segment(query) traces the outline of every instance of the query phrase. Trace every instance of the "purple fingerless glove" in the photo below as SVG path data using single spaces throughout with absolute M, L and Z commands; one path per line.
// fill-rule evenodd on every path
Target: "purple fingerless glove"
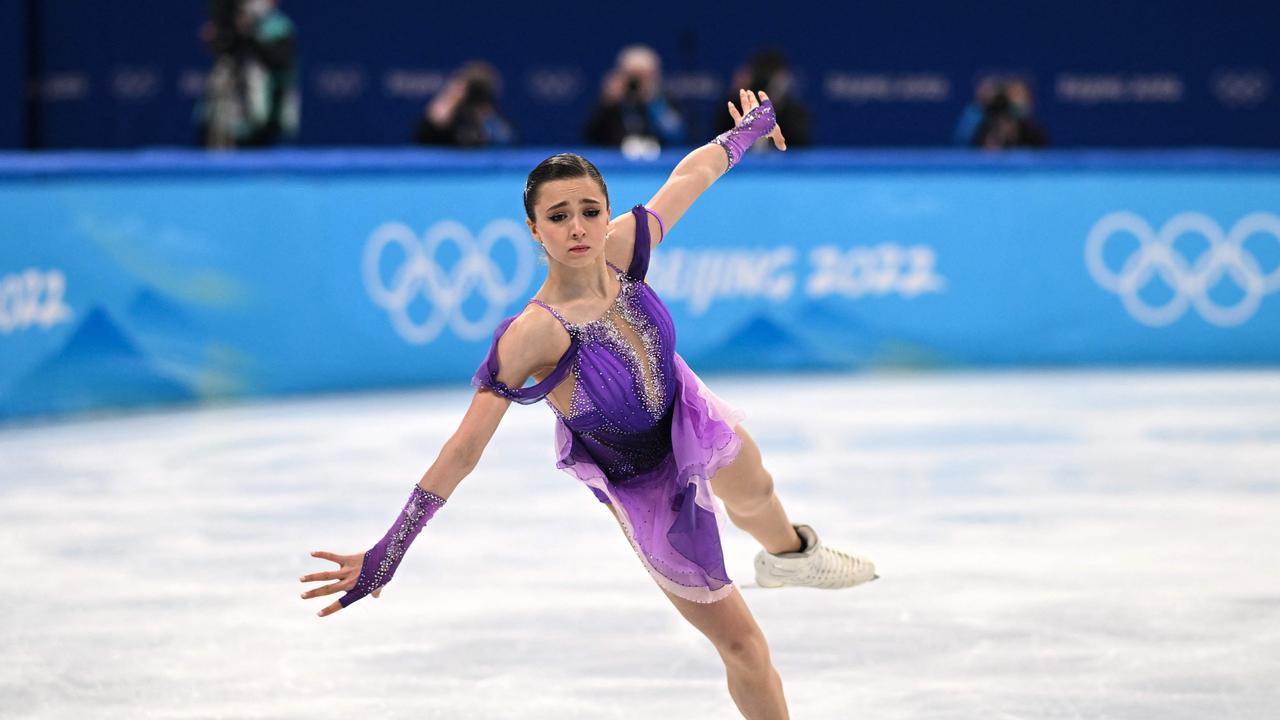
M 777 124 L 773 105 L 770 100 L 766 100 L 746 114 L 735 127 L 717 136 L 714 141 L 725 149 L 728 156 L 728 167 L 726 171 L 735 165 L 756 140 L 769 134 Z
M 360 573 L 355 586 L 338 600 L 344 608 L 387 584 L 392 578 L 405 552 L 426 523 L 446 501 L 442 498 L 415 485 L 410 497 L 397 520 L 381 541 L 364 554 Z

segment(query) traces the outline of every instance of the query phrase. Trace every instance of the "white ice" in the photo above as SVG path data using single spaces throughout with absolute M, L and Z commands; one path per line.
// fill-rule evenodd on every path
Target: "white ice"
M 292 400 L 0 430 L 0 716 L 52 718 L 659 718 L 670 720 L 736 718 L 713 647 L 681 620 L 643 570 L 606 509 L 552 464 L 550 411 L 513 405 L 482 463 L 420 537 L 381 599 L 366 599 L 326 619 L 314 614 L 327 601 L 299 599 L 301 573 L 328 569 L 308 551 L 360 552 L 381 536 L 466 405 L 470 393 L 460 389 Z M 826 543 L 873 557 L 882 579 L 848 591 L 751 588 L 753 542 L 735 527 L 724 531 L 729 569 L 767 635 L 795 718 L 1134 718 L 1275 718 L 1280 709 L 1280 372 L 1085 372 L 706 378 L 714 391 L 743 410 L 792 519 L 812 524 Z

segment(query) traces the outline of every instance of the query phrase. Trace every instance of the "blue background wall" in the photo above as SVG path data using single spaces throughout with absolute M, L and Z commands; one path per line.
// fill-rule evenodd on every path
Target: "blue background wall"
M 649 282 L 670 305 L 677 324 L 681 352 L 698 371 L 1090 364 L 1273 364 L 1280 360 L 1280 161 L 1276 154 L 1183 153 L 1111 155 L 1071 153 L 977 157 L 964 153 L 798 153 L 753 157 L 710 189 L 657 251 Z M 464 382 L 483 358 L 492 328 L 534 294 L 544 273 L 525 230 L 519 196 L 527 169 L 548 153 L 330 152 L 211 155 L 195 153 L 0 155 L 0 417 L 92 407 L 431 382 Z M 679 157 L 638 164 L 598 152 L 617 213 L 650 197 Z M 467 274 L 472 258 L 487 272 Z
M 621 45 L 641 40 L 658 48 L 669 77 L 690 118 L 690 142 L 708 137 L 732 71 L 756 48 L 772 44 L 788 51 L 800 75 L 802 94 L 815 112 L 814 137 L 818 144 L 945 145 L 978 76 L 988 72 L 1024 74 L 1037 90 L 1039 112 L 1056 145 L 1166 146 L 1209 145 L 1280 147 L 1280 56 L 1272 35 L 1280 23 L 1280 3 L 1257 0 L 1080 0 L 1071 3 L 991 0 L 975 3 L 932 1 L 758 4 L 725 17 L 714 4 L 653 0 L 625 13 L 579 3 L 473 4 L 312 0 L 282 4 L 299 26 L 303 79 L 302 144 L 399 144 L 407 141 L 421 108 L 450 70 L 471 57 L 490 58 L 506 76 L 505 106 L 529 144 L 574 144 L 603 75 Z M 125 147 L 190 144 L 192 109 L 210 60 L 196 37 L 208 4 L 194 0 L 126 0 L 98 3 L 58 0 L 34 3 L 32 65 L 17 73 L 8 59 L 28 42 L 23 1 L 0 0 L 0 95 L 21 103 L 27 71 L 37 87 L 34 135 L 38 147 Z M 24 134 L 7 102 L 0 121 L 0 146 L 22 147 Z
M 25 0 L 0 0 L 0 48 L 0 96 L 6 99 L 0 105 L 0 147 L 22 147 L 26 142 L 25 136 L 27 104 L 27 24 Z

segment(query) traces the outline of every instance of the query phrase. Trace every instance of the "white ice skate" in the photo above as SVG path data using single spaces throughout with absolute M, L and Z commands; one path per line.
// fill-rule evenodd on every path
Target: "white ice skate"
M 803 586 L 830 589 L 851 587 L 877 578 L 874 564 L 868 559 L 831 549 L 821 544 L 814 530 L 806 525 L 794 525 L 804 544 L 800 551 L 774 555 L 762 549 L 755 558 L 756 578 L 758 585 L 765 588 L 775 588 L 785 586 Z

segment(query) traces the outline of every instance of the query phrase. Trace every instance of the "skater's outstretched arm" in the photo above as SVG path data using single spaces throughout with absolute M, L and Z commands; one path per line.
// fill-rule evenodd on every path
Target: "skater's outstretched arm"
M 764 92 L 740 90 L 741 111 L 730 101 L 727 108 L 735 122 L 735 128 L 689 153 L 676 166 L 667 180 L 646 205 L 663 219 L 662 226 L 651 214 L 649 218 L 652 243 L 656 245 L 664 233 L 670 231 L 698 197 L 732 166 L 750 144 L 760 137 L 768 136 L 779 150 L 786 150 L 786 142 L 773 117 L 771 104 Z M 609 234 L 628 241 L 611 243 L 610 249 L 616 248 L 628 257 L 609 257 L 620 267 L 627 267 L 631 250 L 630 238 L 634 236 L 634 216 L 627 211 L 610 222 Z
M 341 555 L 324 551 L 311 552 L 312 556 L 338 563 L 339 569 L 308 574 L 300 578 L 302 582 L 337 581 L 302 593 L 303 600 L 347 591 L 343 597 L 318 612 L 323 618 L 370 594 L 376 598 L 391 579 L 404 553 L 425 524 L 442 506 L 458 485 L 475 467 L 500 423 L 511 401 L 491 392 L 481 390 L 476 393 L 458 428 L 444 444 L 435 460 L 412 490 L 408 503 L 384 538 L 364 553 Z M 564 335 L 554 317 L 542 311 L 526 311 L 512 321 L 496 346 L 500 367 L 497 379 L 508 387 L 519 388 L 533 375 L 554 367 L 566 348 Z

